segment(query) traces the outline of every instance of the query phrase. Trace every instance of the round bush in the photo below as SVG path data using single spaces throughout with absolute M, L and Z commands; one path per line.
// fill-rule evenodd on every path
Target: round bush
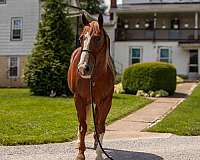
M 139 63 L 132 65 L 125 70 L 123 74 L 122 81 L 123 88 L 126 93 L 136 94 L 138 90 L 144 90 L 145 92 L 161 90 L 161 89 L 166 91 L 170 94 L 168 95 L 173 95 L 176 88 L 176 70 L 174 66 L 170 64 L 161 62 L 149 62 L 145 63 Z

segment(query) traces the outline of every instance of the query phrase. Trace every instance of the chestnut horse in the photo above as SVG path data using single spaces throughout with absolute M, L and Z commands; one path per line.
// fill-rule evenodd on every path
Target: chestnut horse
M 96 104 L 95 111 L 95 121 L 98 135 L 94 134 L 95 143 L 96 147 L 96 151 L 97 155 L 96 160 L 102 160 L 102 152 L 97 142 L 97 135 L 102 143 L 103 139 L 103 136 L 105 132 L 105 124 L 106 118 L 110 110 L 112 102 L 112 98 L 114 90 L 114 86 L 115 72 L 114 65 L 110 55 L 110 41 L 108 36 L 103 28 L 103 18 L 101 14 L 99 14 L 98 21 L 89 22 L 83 13 L 82 19 L 84 26 L 82 32 L 80 36 L 80 41 L 81 47 L 76 49 L 73 53 L 71 57 L 70 66 L 68 72 L 68 84 L 70 89 L 74 94 L 75 105 L 76 107 L 79 124 L 78 127 L 78 146 L 79 152 L 75 160 L 85 160 L 84 150 L 86 150 L 85 141 L 85 137 L 87 130 L 87 117 L 91 103 L 91 96 Z M 92 81 L 92 96 L 90 90 L 90 81 Z

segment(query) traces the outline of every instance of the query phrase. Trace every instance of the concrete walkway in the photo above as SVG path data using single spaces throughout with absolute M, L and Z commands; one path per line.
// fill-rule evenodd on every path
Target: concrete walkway
M 157 133 L 141 132 L 142 131 L 146 128 L 147 128 L 153 125 L 159 121 L 170 112 L 177 107 L 177 105 L 181 103 L 192 91 L 197 85 L 197 83 L 192 82 L 190 83 L 186 83 L 178 84 L 177 87 L 175 95 L 171 97 L 155 98 L 154 97 L 154 102 L 137 111 L 130 115 L 122 119 L 117 121 L 106 127 L 106 129 L 105 140 L 122 139 L 120 138 L 127 139 L 133 138 L 152 137 L 167 137 L 171 135 L 172 134 L 161 134 Z M 92 140 L 92 135 L 87 136 L 87 140 Z
M 116 160 L 176 160 L 195 160 L 199 159 L 200 155 L 200 137 L 187 137 L 177 136 L 170 134 L 164 134 L 141 132 L 141 131 L 157 122 L 173 109 L 187 97 L 197 85 L 197 83 L 185 83 L 178 85 L 175 96 L 171 97 L 163 98 L 158 98 L 152 103 L 125 118 L 114 123 L 108 126 L 105 136 L 104 143 L 104 148 L 111 148 L 105 150 Z M 58 144 L 32 145 L 28 146 L 0 146 L 0 160 L 73 160 L 76 155 L 76 151 L 74 148 L 76 144 L 74 140 L 74 142 L 70 142 Z M 87 147 L 86 156 L 86 160 L 94 160 L 96 155 L 94 150 L 92 149 L 93 145 L 93 140 L 92 135 L 88 135 L 86 143 Z

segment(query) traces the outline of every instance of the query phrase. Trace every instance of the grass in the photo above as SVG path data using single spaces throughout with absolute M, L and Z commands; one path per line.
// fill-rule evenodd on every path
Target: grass
M 167 133 L 167 132 L 179 135 L 190 136 L 195 136 L 200 135 L 200 85 L 197 87 L 196 87 L 191 96 L 190 96 L 182 103 L 171 113 L 159 123 L 148 130 L 149 131 L 156 132 Z
M 77 129 L 77 120 L 76 111 L 74 106 L 74 102 L 72 98 L 54 98 L 35 96 L 31 96 L 28 89 L 0 89 L 0 145 L 9 145 L 32 144 L 38 144 L 60 142 L 70 141 L 76 137 Z M 130 113 L 137 110 L 142 107 L 151 102 L 150 100 L 143 98 L 130 95 L 116 94 L 113 98 L 113 103 L 111 111 L 107 119 L 107 123 L 110 123 L 129 114 Z M 92 121 L 89 128 L 90 132 L 92 128 Z

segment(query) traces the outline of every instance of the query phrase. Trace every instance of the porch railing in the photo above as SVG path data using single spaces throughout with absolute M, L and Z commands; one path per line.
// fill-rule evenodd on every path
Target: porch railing
M 178 30 L 172 29 L 156 29 L 152 30 L 140 29 L 116 29 L 115 32 L 115 40 L 117 41 L 121 41 L 140 40 L 167 40 L 171 41 L 186 40 L 200 40 L 200 29 L 176 29 Z

